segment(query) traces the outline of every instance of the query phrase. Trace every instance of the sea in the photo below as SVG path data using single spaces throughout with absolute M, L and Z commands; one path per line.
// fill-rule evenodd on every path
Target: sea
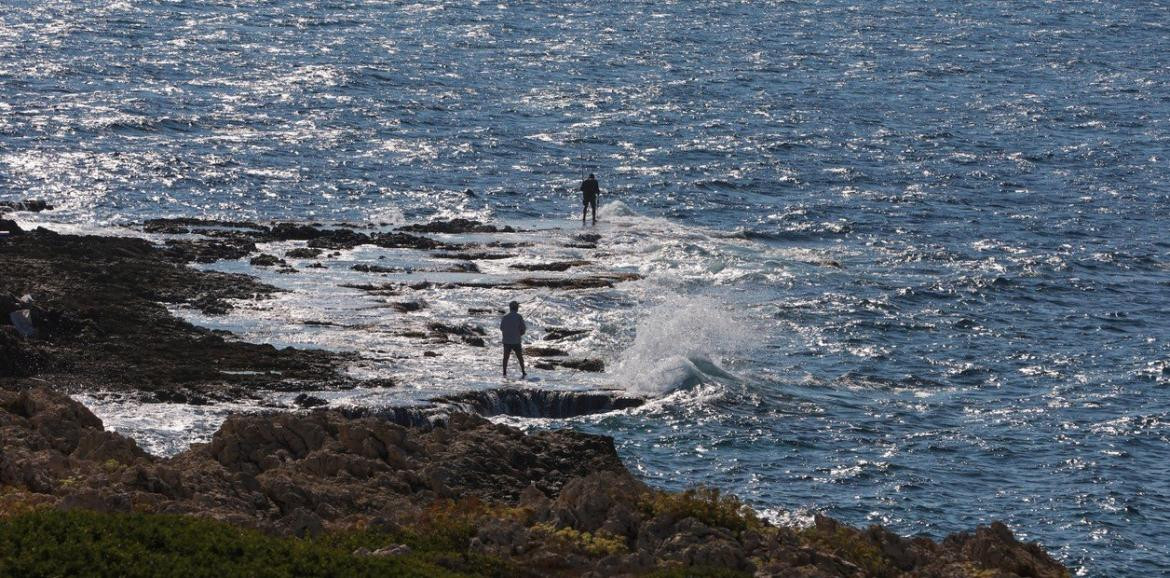
M 717 485 L 778 523 L 808 523 L 815 514 L 936 538 L 1001 519 L 1023 539 L 1038 541 L 1079 576 L 1170 576 L 1170 29 L 1170 3 L 1163 0 L 685 1 L 3 0 L 0 4 L 0 200 L 44 199 L 55 211 L 11 214 L 22 224 L 70 232 L 141 235 L 135 224 L 163 216 L 394 226 L 461 217 L 521 229 L 515 234 L 436 235 L 451 242 L 520 243 L 510 258 L 479 261 L 480 273 L 430 273 L 436 260 L 424 252 L 358 247 L 308 269 L 311 260 L 289 260 L 297 273 L 279 274 L 239 259 L 200 267 L 253 274 L 288 291 L 213 317 L 176 306 L 177 316 L 254 342 L 358 352 L 354 377 L 393 377 L 397 388 L 311 392 L 339 406 L 409 405 L 442 394 L 506 387 L 576 390 L 617 389 L 649 400 L 640 408 L 568 419 L 495 417 L 523 428 L 572 428 L 613 436 L 622 458 L 639 477 L 660 488 Z M 164 456 L 210 437 L 228 412 L 255 409 L 248 404 L 145 406 L 97 393 L 79 396 L 112 428 Z M 585 330 L 577 341 L 559 342 L 571 355 L 603 359 L 605 373 L 531 369 L 528 381 L 500 378 L 494 314 L 475 316 L 468 309 L 498 310 L 518 299 L 535 345 L 548 327 Z M 388 298 L 344 286 L 365 283 L 515 279 L 514 264 L 588 260 L 563 276 L 635 272 L 643 278 L 593 290 L 425 288 L 410 294 L 427 307 L 411 314 L 386 308 Z M 433 321 L 476 324 L 488 329 L 489 348 L 420 343 L 401 334 Z M 581 226 L 579 185 L 592 172 L 602 183 L 598 225 Z M 595 250 L 569 246 L 582 232 L 602 235 Z M 360 263 L 399 267 L 401 273 L 362 273 L 351 268 Z M 300 243 L 262 245 L 277 256 Z

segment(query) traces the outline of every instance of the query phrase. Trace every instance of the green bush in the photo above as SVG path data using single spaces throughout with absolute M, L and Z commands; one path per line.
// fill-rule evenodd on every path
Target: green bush
M 867 576 L 882 578 L 897 576 L 899 572 L 885 557 L 878 548 L 867 541 L 855 530 L 845 527 L 840 527 L 833 530 L 820 529 L 814 526 L 803 530 L 799 535 L 801 542 L 810 547 L 820 550 L 828 551 L 856 565 L 864 570 Z
M 189 517 L 148 514 L 103 514 L 82 511 L 64 512 L 45 510 L 0 519 L 0 576 L 23 577 L 97 576 L 124 577 L 155 576 L 224 578 L 230 576 L 273 577 L 415 576 L 420 577 L 464 576 L 439 564 L 449 558 L 470 566 L 475 562 L 456 552 L 421 551 L 398 557 L 359 557 L 342 547 L 344 540 L 334 543 L 275 537 L 213 521 Z M 488 563 L 482 571 L 475 571 L 473 575 L 498 574 L 498 568 Z M 369 542 L 370 546 L 382 547 L 392 542 Z
M 734 496 L 721 494 L 717 488 L 697 487 L 680 493 L 652 492 L 644 499 L 643 506 L 650 515 L 668 515 L 678 519 L 693 517 L 709 526 L 726 528 L 738 533 L 748 529 L 759 530 L 763 528 L 764 524 L 753 511 Z

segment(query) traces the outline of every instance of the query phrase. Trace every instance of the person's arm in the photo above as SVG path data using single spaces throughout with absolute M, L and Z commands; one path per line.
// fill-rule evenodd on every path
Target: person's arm
M 526 332 L 526 325 L 525 321 L 521 318 L 519 326 L 520 331 L 519 332 L 522 337 Z

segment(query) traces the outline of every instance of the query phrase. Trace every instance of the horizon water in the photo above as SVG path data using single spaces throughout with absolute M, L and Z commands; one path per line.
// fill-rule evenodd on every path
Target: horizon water
M 480 274 L 425 273 L 438 262 L 421 252 L 360 247 L 288 276 L 228 260 L 207 268 L 249 273 L 289 291 L 214 318 L 176 307 L 174 313 L 203 326 L 233 330 L 243 340 L 359 352 L 350 372 L 359 377 L 392 376 L 398 388 L 315 393 L 340 406 L 403 405 L 444 394 L 514 385 L 555 389 L 621 389 L 650 400 L 642 408 L 565 420 L 497 418 L 524 428 L 569 427 L 612 436 L 629 469 L 653 485 L 673 489 L 707 483 L 733 493 L 773 520 L 793 522 L 821 512 L 855 525 L 882 524 L 903 535 L 942 536 L 1000 519 L 1086 577 L 1170 574 L 1170 244 L 1165 234 L 1170 205 L 1170 4 L 1163 2 L 652 2 L 136 1 L 11 1 L 0 7 L 0 200 L 45 199 L 58 209 L 14 218 L 62 231 L 129 235 L 144 218 L 185 217 L 395 225 L 462 216 L 523 229 L 519 234 L 437 235 L 457 242 L 524 241 L 513 260 L 479 261 Z M 400 333 L 432 321 L 477 323 L 493 333 L 495 317 L 468 315 L 468 308 L 500 308 L 515 297 L 537 340 L 547 326 L 590 330 L 565 348 L 606 362 L 603 374 L 530 370 L 531 382 L 500 379 L 497 347 L 436 346 L 433 359 Z M 424 299 L 428 308 L 406 315 L 385 309 L 387 299 L 338 286 L 343 283 L 512 278 L 511 264 L 580 258 L 592 263 L 564 275 L 631 271 L 643 279 L 590 291 L 425 289 L 400 299 Z M 247 404 L 139 406 L 111 396 L 80 396 L 108 425 L 164 456 L 210 436 L 229 412 L 255 409 Z M 599 225 L 581 228 L 578 183 L 590 171 L 602 181 Z M 563 246 L 582 230 L 603 235 L 596 252 Z M 350 270 L 357 262 L 399 266 L 413 272 L 381 275 Z M 299 243 L 262 246 L 277 256 Z

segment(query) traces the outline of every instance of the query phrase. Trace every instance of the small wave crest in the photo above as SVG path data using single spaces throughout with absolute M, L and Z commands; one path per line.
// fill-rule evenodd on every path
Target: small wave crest
M 621 200 L 604 203 L 598 210 L 599 218 L 628 217 L 635 217 L 640 215 Z
M 660 396 L 679 389 L 688 389 L 710 381 L 739 381 L 737 377 L 720 366 L 721 360 L 744 356 L 759 341 L 753 324 L 735 314 L 731 309 L 708 297 L 677 297 L 655 307 L 637 324 L 634 342 L 622 353 L 615 372 L 618 383 L 631 392 L 641 395 Z

